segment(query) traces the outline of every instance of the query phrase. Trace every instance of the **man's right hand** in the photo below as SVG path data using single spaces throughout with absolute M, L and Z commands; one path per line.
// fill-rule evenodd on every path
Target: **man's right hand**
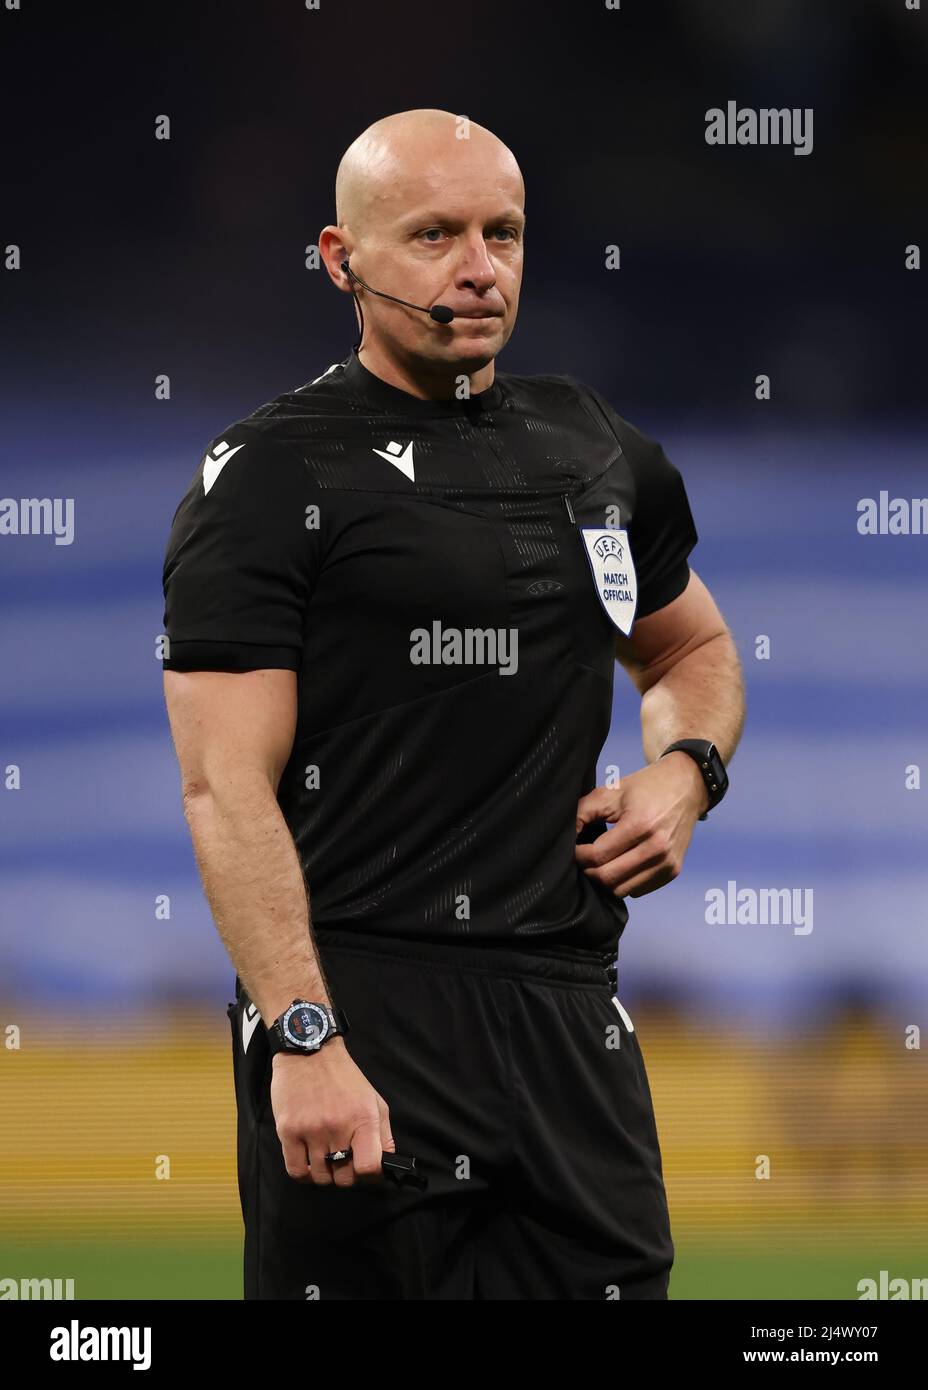
M 395 1152 L 396 1147 L 390 1127 L 388 1106 L 350 1057 L 343 1039 L 336 1036 L 310 1056 L 278 1051 L 274 1056 L 271 1089 L 271 1105 L 288 1175 L 296 1181 L 323 1185 L 352 1186 L 357 1182 L 368 1184 L 383 1180 L 381 1154 Z M 329 1163 L 325 1154 L 351 1145 L 353 1158 Z

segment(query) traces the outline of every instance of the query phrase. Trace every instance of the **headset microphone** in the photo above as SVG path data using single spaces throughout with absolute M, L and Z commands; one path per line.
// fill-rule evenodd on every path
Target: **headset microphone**
M 455 316 L 453 311 L 448 307 L 440 304 L 434 305 L 430 308 L 413 304 L 391 295 L 375 290 L 359 277 L 355 273 L 350 267 L 348 261 L 344 260 L 339 264 L 342 270 L 371 293 L 405 306 L 427 314 L 435 321 L 441 324 L 448 324 L 452 322 Z

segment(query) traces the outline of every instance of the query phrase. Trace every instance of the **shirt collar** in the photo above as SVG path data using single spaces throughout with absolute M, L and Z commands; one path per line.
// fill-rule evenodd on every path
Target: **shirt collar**
M 491 387 L 466 399 L 439 400 L 418 398 L 373 374 L 362 362 L 353 348 L 343 365 L 343 377 L 353 390 L 364 398 L 400 414 L 442 416 L 465 416 L 499 408 L 503 403 L 503 392 L 495 377 Z

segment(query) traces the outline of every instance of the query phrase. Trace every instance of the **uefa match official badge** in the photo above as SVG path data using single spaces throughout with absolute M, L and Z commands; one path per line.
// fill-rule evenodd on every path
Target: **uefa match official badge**
M 627 636 L 631 633 L 637 605 L 637 578 L 626 529 L 605 529 L 581 527 L 580 530 L 600 601 L 612 623 Z

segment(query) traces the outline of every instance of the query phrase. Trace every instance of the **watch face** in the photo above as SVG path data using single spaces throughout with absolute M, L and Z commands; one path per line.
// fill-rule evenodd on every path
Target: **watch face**
M 713 744 L 710 748 L 708 758 L 715 779 L 720 785 L 724 785 L 726 778 L 725 767 L 717 750 Z
M 308 1050 L 318 1047 L 330 1031 L 329 1017 L 319 1005 L 304 1003 L 291 1006 L 286 1012 L 282 1021 L 283 1032 L 288 1041 Z

